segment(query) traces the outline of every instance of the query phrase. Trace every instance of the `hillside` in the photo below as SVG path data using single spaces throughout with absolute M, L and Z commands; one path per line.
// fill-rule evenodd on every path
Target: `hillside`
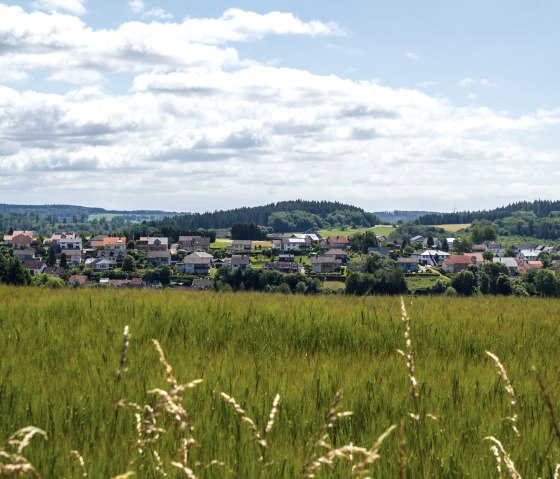
M 471 211 L 437 214 L 427 214 L 414 221 L 418 225 L 435 225 L 465 223 L 478 223 L 494 227 L 500 236 L 523 236 L 546 240 L 560 240 L 560 201 L 537 200 L 532 202 L 525 201 L 510 204 L 506 206 L 491 210 Z
M 394 211 L 377 211 L 373 213 L 378 216 L 382 223 L 386 223 L 395 224 L 400 221 L 405 222 L 414 221 L 419 218 L 426 215 L 436 215 L 441 214 L 436 212 L 422 211 L 392 210 Z
M 235 209 L 175 216 L 148 222 L 149 226 L 157 228 L 172 228 L 190 230 L 197 228 L 215 229 L 228 228 L 237 223 L 253 223 L 270 228 L 274 232 L 300 231 L 349 226 L 350 227 L 370 227 L 380 222 L 379 218 L 375 214 L 366 212 L 362 209 L 354 206 L 337 202 L 296 200 L 294 201 L 286 201 L 254 207 L 245 207 Z

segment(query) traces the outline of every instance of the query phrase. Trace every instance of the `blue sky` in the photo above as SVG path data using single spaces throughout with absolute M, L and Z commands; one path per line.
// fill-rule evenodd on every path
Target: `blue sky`
M 559 175 L 560 71 L 557 67 L 559 1 L 478 1 L 239 1 L 187 2 L 135 0 L 116 2 L 84 0 L 0 1 L 0 203 L 68 203 L 115 208 L 145 208 L 202 211 L 297 198 L 346 201 L 370 210 L 415 209 L 489 208 L 520 199 L 557 198 Z

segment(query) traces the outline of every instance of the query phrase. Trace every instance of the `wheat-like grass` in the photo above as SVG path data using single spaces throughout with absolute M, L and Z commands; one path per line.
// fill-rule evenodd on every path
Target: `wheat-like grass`
M 30 443 L 32 438 L 36 435 L 43 436 L 46 440 L 47 436 L 45 431 L 33 426 L 29 426 L 21 429 L 16 432 L 6 441 L 7 447 L 15 449 L 15 451 L 11 452 L 0 448 L 0 477 L 13 477 L 20 474 L 30 474 L 34 477 L 40 477 L 34 466 L 23 456 L 23 452 Z
M 414 354 L 411 337 L 410 322 L 403 298 L 401 296 L 401 306 L 402 320 L 404 331 L 404 335 L 406 347 L 406 357 L 409 380 L 411 385 L 412 395 L 416 410 L 414 418 L 418 420 L 419 418 L 419 391 L 418 382 L 415 375 L 415 369 Z M 399 352 L 404 355 L 402 351 Z
M 513 409 L 514 414 L 510 417 L 506 417 L 505 419 L 511 422 L 512 428 L 516 435 L 519 437 L 520 433 L 517 427 L 518 418 L 517 409 L 517 400 L 514 388 L 510 380 L 505 367 L 500 360 L 498 356 L 493 353 L 489 351 L 486 351 L 486 354 L 492 359 L 498 370 L 499 374 L 504 381 L 505 385 L 505 389 L 507 393 L 510 397 L 510 403 Z
M 268 446 L 267 442 L 262 436 L 259 431 L 256 425 L 254 420 L 248 416 L 246 412 L 235 399 L 231 396 L 221 391 L 221 396 L 225 402 L 231 405 L 235 412 L 248 427 L 252 434 L 252 437 L 255 443 L 259 446 L 261 453 L 260 461 L 264 459 L 264 451 Z
M 130 339 L 129 330 L 129 325 L 125 325 L 123 332 L 123 341 L 121 349 L 119 364 L 118 370 L 115 379 L 116 382 L 120 381 L 122 375 L 126 370 L 127 355 L 129 344 Z
M 537 372 L 537 379 L 541 392 L 543 395 L 545 402 L 554 431 L 559 444 L 560 446 L 560 426 L 557 420 L 551 398 L 547 391 L 543 381 L 539 374 Z
M 76 459 L 79 465 L 82 472 L 82 477 L 88 477 L 87 471 L 84 458 L 83 457 L 77 450 L 70 450 L 70 455 Z
M 553 478 L 556 479 L 560 479 L 560 463 L 558 464 L 556 464 L 555 470 Z
M 265 429 L 265 434 L 269 434 L 274 424 L 277 412 L 278 412 L 278 407 L 280 400 L 280 395 L 276 394 L 275 398 L 274 398 L 271 410 L 269 415 L 269 419 Z
M 503 462 L 508 473 L 511 479 L 521 479 L 521 475 L 519 473 L 516 469 L 513 461 L 508 453 L 505 449 L 501 442 L 493 436 L 488 436 L 483 439 L 492 442 L 491 450 L 496 460 L 498 470 L 501 474 L 501 470 L 500 463 L 501 465 L 500 457 Z

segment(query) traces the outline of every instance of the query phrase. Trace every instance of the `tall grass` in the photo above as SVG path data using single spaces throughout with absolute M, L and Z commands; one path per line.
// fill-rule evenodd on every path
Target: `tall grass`
M 74 450 L 82 457 L 88 476 L 109 478 L 131 471 L 139 477 L 160 477 L 165 470 L 171 478 L 183 473 L 177 466 L 188 452 L 188 466 L 201 478 L 302 477 L 310 460 L 320 458 L 316 447 L 324 432 L 325 418 L 339 389 L 345 394 L 341 407 L 353 413 L 336 421 L 327 433 L 331 452 L 351 445 L 369 450 L 391 425 L 397 425 L 378 451 L 381 458 L 366 468 L 372 477 L 496 477 L 496 463 L 485 437 L 499 438 L 522 477 L 553 477 L 560 458 L 550 416 L 533 367 L 548 391 L 552 408 L 559 404 L 560 364 L 558 360 L 560 301 L 517 298 L 416 298 L 406 303 L 418 393 L 418 406 L 413 403 L 409 370 L 397 349 L 406 350 L 399 298 L 304 297 L 251 294 L 189 294 L 173 291 L 40 290 L 2 287 L 0 291 L 0 435 L 2 439 L 31 424 L 45 431 L 49 440 L 35 440 L 26 450 L 26 457 L 43 477 L 82 477 L 83 470 Z M 178 386 L 202 378 L 197 387 L 183 391 L 180 405 L 188 414 L 192 435 L 181 429 L 170 413 L 158 418 L 162 431 L 143 457 L 138 456 L 137 412 L 131 407 L 117 407 L 120 401 L 155 408 L 163 395 L 153 390 L 172 392 L 168 371 L 161 359 L 162 351 Z M 506 418 L 512 415 L 511 398 L 486 351 L 493 351 L 507 368 L 508 377 L 515 387 L 518 436 Z M 342 459 L 317 470 L 316 477 L 350 477 L 353 463 Z M 265 455 L 255 440 L 255 433 L 220 393 L 232 397 L 267 443 Z M 129 342 L 123 359 L 123 329 L 129 324 Z M 277 394 L 281 397 L 270 430 L 271 410 Z M 160 342 L 161 352 L 151 343 L 154 338 Z M 359 450 L 342 452 L 358 456 Z M 197 441 L 185 446 L 191 437 Z

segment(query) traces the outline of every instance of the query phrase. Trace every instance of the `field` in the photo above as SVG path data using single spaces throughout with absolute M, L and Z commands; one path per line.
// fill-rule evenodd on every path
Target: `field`
M 46 431 L 49 438 L 34 437 L 23 453 L 44 477 L 82 477 L 79 464 L 69 451 L 76 450 L 82 454 L 90 478 L 110 478 L 131 470 L 140 478 L 171 477 L 193 477 L 179 471 L 181 438 L 196 438 L 188 453 L 188 465 L 199 478 L 300 478 L 307 459 L 329 454 L 328 448 L 314 449 L 318 439 L 327 432 L 329 447 L 362 446 L 369 448 L 388 427 L 396 426 L 378 450 L 381 457 L 369 468 L 371 477 L 499 477 L 487 435 L 500 439 L 523 478 L 552 478 L 560 456 L 558 443 L 533 366 L 542 378 L 557 412 L 560 404 L 560 363 L 558 359 L 560 300 L 508 298 L 406 298 L 419 394 L 417 401 L 413 400 L 406 360 L 397 350 L 406 350 L 399 298 L 312 297 L 256 294 L 187 293 L 175 291 L 48 290 L 1 287 L 0 320 L 0 449 L 7 447 L 3 441 L 20 428 L 33 425 Z M 492 360 L 484 353 L 487 349 L 497 354 L 506 367 L 518 400 L 514 406 Z M 350 478 L 350 462 L 342 458 L 316 472 L 316 477 Z M 149 420 L 149 407 L 137 412 L 128 402 L 152 405 L 158 433 L 140 421 L 140 445 L 135 416 Z M 338 390 L 344 393 L 336 412 L 353 411 L 353 416 L 329 414 L 332 427 L 321 429 Z M 117 381 L 124 325 L 130 325 L 130 341 L 120 377 Z M 173 376 L 181 383 L 204 379 L 197 387 L 165 397 L 173 388 Z M 172 369 L 168 376 L 151 339 L 158 339 Z M 281 396 L 272 429 L 265 433 L 275 394 Z M 237 400 L 239 415 L 221 395 L 222 391 Z M 189 416 L 177 407 L 172 415 L 164 411 L 180 402 Z M 242 414 L 255 420 L 255 428 L 241 418 Z M 354 465 L 361 459 L 360 450 L 354 449 Z M 258 435 L 268 446 L 260 447 L 254 437 Z M 519 415 L 514 423 L 506 418 Z
M 373 230 L 376 235 L 386 235 L 390 234 L 394 230 L 393 226 L 387 225 L 377 225 L 372 228 L 359 228 L 343 230 L 344 229 L 327 229 L 318 231 L 324 239 L 329 236 L 349 236 L 353 234 L 359 233 L 363 233 L 369 230 Z
M 435 226 L 443 229 L 451 233 L 455 233 L 459 231 L 460 230 L 470 227 L 470 224 L 445 224 L 441 225 L 435 225 Z
M 446 282 L 450 281 L 448 278 L 439 274 L 408 274 L 404 276 L 409 291 L 414 292 L 420 290 L 424 290 L 429 288 L 435 285 L 438 280 L 442 280 Z

